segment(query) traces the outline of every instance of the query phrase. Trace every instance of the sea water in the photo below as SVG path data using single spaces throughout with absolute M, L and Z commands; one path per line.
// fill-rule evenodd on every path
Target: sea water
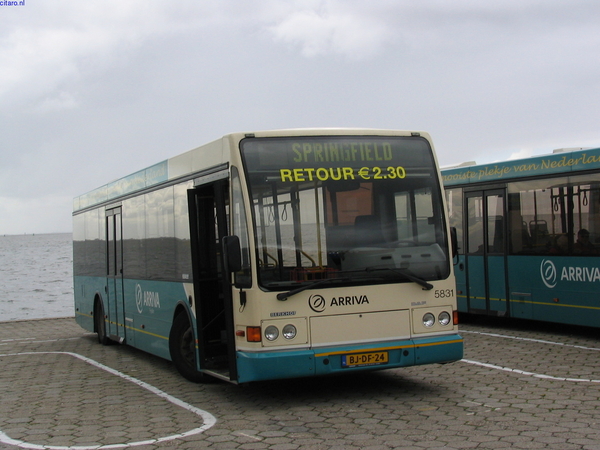
M 67 233 L 54 234 L 24 235 L 0 235 L 0 322 L 46 318 L 74 317 L 72 262 L 72 233 Z

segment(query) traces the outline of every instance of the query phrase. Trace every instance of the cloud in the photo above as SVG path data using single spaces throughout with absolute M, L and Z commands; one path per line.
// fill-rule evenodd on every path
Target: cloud
M 69 94 L 66 86 L 82 77 L 82 72 L 86 70 L 101 70 L 112 65 L 121 58 L 126 58 L 128 53 L 144 44 L 148 39 L 165 34 L 183 32 L 202 23 L 209 23 L 218 11 L 213 12 L 210 6 L 193 6 L 178 8 L 175 15 L 171 2 L 150 2 L 139 0 L 120 1 L 106 0 L 99 2 L 75 2 L 67 0 L 54 0 L 50 2 L 42 2 L 21 8 L 9 17 L 0 18 L 0 37 L 2 44 L 0 51 L 0 65 L 3 69 L 0 96 L 4 108 L 16 105 L 21 106 L 25 99 L 38 104 L 33 110 L 43 110 L 49 106 L 47 96 L 56 89 L 63 89 L 63 99 L 57 100 L 64 105 L 64 96 Z
M 508 0 L 501 2 L 426 0 L 419 2 L 406 0 L 233 0 L 224 2 L 121 0 L 86 1 L 54 0 L 27 3 L 26 7 L 2 9 L 0 16 L 0 179 L 0 228 L 23 232 L 34 223 L 38 232 L 57 217 L 70 217 L 71 197 L 232 131 L 325 126 L 419 129 L 431 132 L 442 164 L 471 160 L 482 162 L 537 153 L 547 153 L 555 147 L 598 146 L 597 106 L 600 93 L 600 60 L 591 56 L 600 52 L 600 34 L 595 31 L 600 17 L 600 1 Z M 29 213 L 39 208 L 48 219 L 36 221 Z M 54 195 L 54 200 L 35 201 L 41 195 Z
M 299 47 L 302 55 L 306 57 L 312 57 L 330 54 L 338 54 L 353 60 L 367 58 L 380 52 L 383 46 L 393 35 L 385 22 L 376 20 L 372 17 L 362 14 L 360 10 L 345 7 L 337 2 L 325 2 L 317 7 L 290 12 L 266 28 L 273 36 L 275 40 Z
M 36 108 L 36 112 L 43 113 L 56 112 L 62 110 L 73 109 L 79 106 L 78 102 L 71 93 L 62 91 L 52 96 L 47 97 L 38 104 Z
M 533 149 L 529 148 L 523 148 L 519 150 L 510 154 L 510 155 L 507 160 L 513 160 L 527 158 L 533 155 L 534 154 Z

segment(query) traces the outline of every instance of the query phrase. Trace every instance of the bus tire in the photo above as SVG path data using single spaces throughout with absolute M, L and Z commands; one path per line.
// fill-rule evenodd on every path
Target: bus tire
M 186 313 L 182 312 L 177 315 L 173 322 L 169 337 L 169 347 L 171 359 L 179 373 L 186 379 L 196 383 L 204 381 L 205 376 L 196 369 L 196 352 L 194 334 L 191 324 Z
M 102 303 L 99 299 L 95 304 L 94 311 L 94 317 L 95 329 L 97 333 L 98 342 L 103 345 L 109 345 L 111 342 L 106 333 L 106 324 L 104 318 L 104 312 Z

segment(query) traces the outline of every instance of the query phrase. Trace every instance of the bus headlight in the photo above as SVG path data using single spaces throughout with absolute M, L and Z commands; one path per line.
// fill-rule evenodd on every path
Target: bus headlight
M 441 312 L 438 317 L 438 320 L 441 326 L 445 326 L 449 324 L 451 320 L 451 317 L 449 313 L 444 311 L 445 312 Z
M 270 341 L 273 341 L 277 339 L 279 335 L 279 331 L 277 327 L 270 325 L 265 330 L 265 338 Z
M 435 319 L 434 315 L 430 313 L 426 313 L 423 317 L 423 325 L 426 327 L 432 327 L 435 323 Z
M 297 333 L 297 328 L 293 325 L 289 324 L 285 326 L 284 325 L 282 332 L 283 337 L 286 339 L 290 340 L 295 338 Z

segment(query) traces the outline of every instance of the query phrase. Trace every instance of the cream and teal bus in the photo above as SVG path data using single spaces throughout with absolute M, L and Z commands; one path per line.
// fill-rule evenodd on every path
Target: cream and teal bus
M 305 129 L 229 134 L 217 140 L 107 184 L 74 199 L 74 284 L 76 320 L 83 328 L 96 333 L 101 344 L 123 343 L 172 361 L 182 376 L 192 381 L 216 378 L 234 383 L 396 368 L 461 360 L 464 342 L 458 333 L 452 248 L 439 172 L 429 134 L 422 132 L 352 129 Z
M 513 318 L 596 327 L 600 325 L 600 148 L 576 149 L 557 149 L 552 154 L 484 164 L 469 163 L 442 170 L 449 210 L 450 224 L 457 230 L 459 252 L 455 267 L 459 311 L 472 314 Z

